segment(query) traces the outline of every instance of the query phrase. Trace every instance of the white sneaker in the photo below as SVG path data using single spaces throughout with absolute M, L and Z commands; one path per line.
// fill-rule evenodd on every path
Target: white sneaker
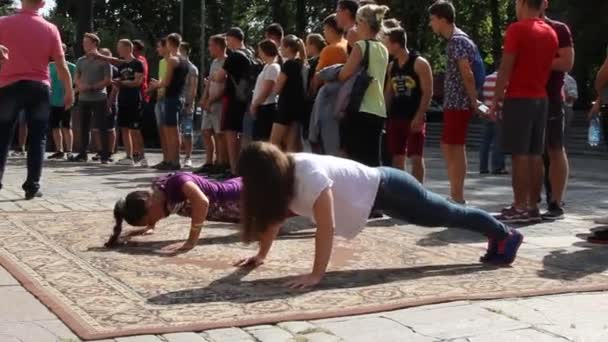
M 144 158 L 140 160 L 139 163 L 141 167 L 145 167 L 145 168 L 149 167 L 147 159 Z
M 192 166 L 192 160 L 190 158 L 186 158 L 183 163 L 183 167 L 187 168 L 191 168 Z
M 127 158 L 129 157 L 125 158 L 124 158 L 116 162 L 117 165 L 134 166 L 135 164 L 132 158 Z
M 597 224 L 605 225 L 608 225 L 608 217 L 604 217 L 602 218 L 598 218 L 593 221 Z

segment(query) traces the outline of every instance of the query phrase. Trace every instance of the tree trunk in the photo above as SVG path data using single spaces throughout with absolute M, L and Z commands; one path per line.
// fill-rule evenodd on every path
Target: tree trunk
M 299 37 L 305 38 L 304 37 L 306 33 L 307 20 L 306 5 L 306 1 L 304 0 L 296 0 L 296 31 Z
M 93 22 L 93 18 L 94 0 L 82 0 L 79 4 L 79 12 L 77 24 L 77 31 L 76 38 L 77 40 L 74 45 L 75 47 L 75 52 L 77 56 L 82 56 L 84 53 L 82 45 L 82 39 L 85 33 L 94 31 Z
M 492 25 L 492 51 L 494 63 L 494 67 L 497 68 L 502 54 L 502 45 L 503 41 L 502 34 L 502 21 L 500 15 L 499 0 L 490 0 L 490 5 Z
M 287 21 L 287 13 L 285 13 L 285 8 L 283 2 L 285 1 L 281 0 L 272 0 L 271 2 L 272 14 L 272 19 L 273 23 L 279 23 L 284 28 L 286 28 L 288 22 Z

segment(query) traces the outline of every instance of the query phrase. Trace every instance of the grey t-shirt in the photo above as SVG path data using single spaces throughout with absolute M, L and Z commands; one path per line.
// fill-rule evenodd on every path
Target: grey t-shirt
M 209 93 L 210 97 L 214 97 L 224 89 L 225 84 L 220 82 L 210 81 L 209 88 Z M 211 79 L 217 72 L 223 69 L 224 62 L 225 60 L 214 59 L 211 65 L 209 71 L 209 75 Z M 215 101 L 209 108 L 209 114 L 217 115 L 221 115 L 223 107 L 222 101 Z
M 84 57 L 79 58 L 76 64 L 76 74 L 82 82 L 88 85 L 92 85 L 100 82 L 107 78 L 112 79 L 112 70 L 110 64 L 91 57 L 82 56 Z M 86 91 L 79 94 L 79 100 L 84 101 L 98 101 L 105 100 L 108 95 L 105 87 L 98 90 Z
M 187 104 L 191 104 L 193 103 L 195 99 L 190 96 L 190 92 L 193 85 L 193 78 L 198 79 L 199 72 L 197 67 L 190 61 L 188 61 L 188 73 L 186 81 L 186 84 L 184 88 L 184 93 L 185 103 Z

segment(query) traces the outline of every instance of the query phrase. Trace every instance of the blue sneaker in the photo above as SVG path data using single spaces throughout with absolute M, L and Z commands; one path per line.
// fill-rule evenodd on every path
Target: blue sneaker
M 497 249 L 495 253 L 491 256 L 492 248 L 490 247 L 486 256 L 482 257 L 482 262 L 502 266 L 508 266 L 512 264 L 515 260 L 519 249 L 524 239 L 523 235 L 518 231 L 512 228 L 508 237 L 501 241 L 497 241 L 496 244 Z
M 483 263 L 487 263 L 491 260 L 495 258 L 498 250 L 498 243 L 495 239 L 489 238 L 488 243 L 487 251 L 485 255 L 481 257 L 480 257 L 479 261 Z

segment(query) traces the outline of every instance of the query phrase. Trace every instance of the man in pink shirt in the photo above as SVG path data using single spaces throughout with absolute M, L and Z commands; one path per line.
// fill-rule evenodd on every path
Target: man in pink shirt
M 48 68 L 49 59 L 56 63 L 58 75 L 65 89 L 64 104 L 67 110 L 74 104 L 72 82 L 65 58 L 60 35 L 58 29 L 40 16 L 38 12 L 44 5 L 44 0 L 22 0 L 22 10 L 13 15 L 0 18 L 0 62 L 2 66 L 0 70 L 0 187 L 6 164 L 8 151 L 19 112 L 24 109 L 29 132 L 27 162 L 27 178 L 22 187 L 28 200 L 41 196 L 39 183 L 41 175 L 47 127 L 50 113 L 50 80 Z M 29 39 L 22 39 L 25 35 Z

